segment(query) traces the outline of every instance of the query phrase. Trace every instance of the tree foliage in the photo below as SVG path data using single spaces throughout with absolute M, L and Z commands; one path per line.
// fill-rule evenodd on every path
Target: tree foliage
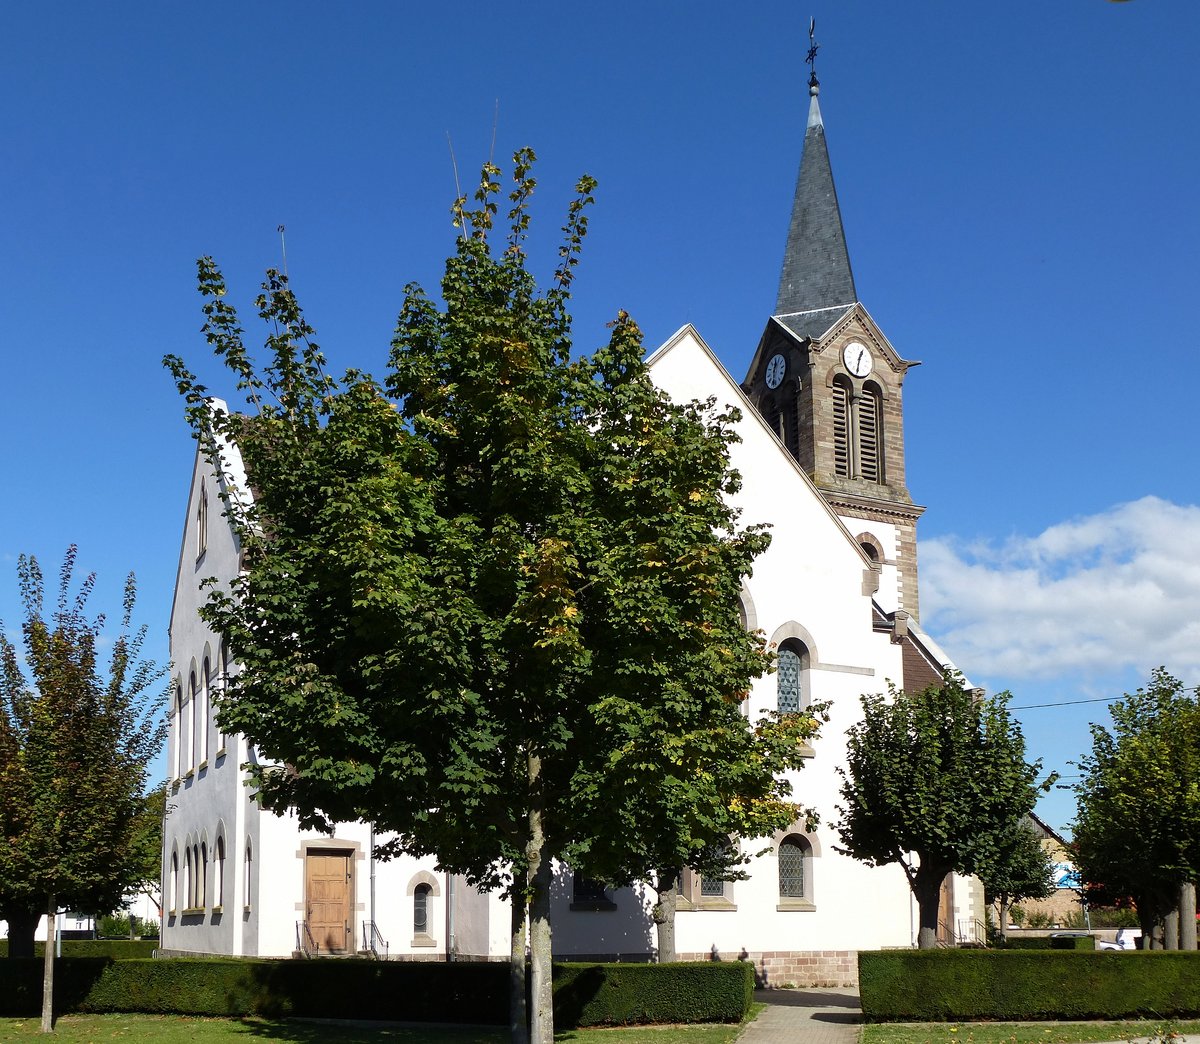
M 1008 913 L 1011 904 L 1028 899 L 1041 899 L 1049 897 L 1054 891 L 1052 858 L 1044 846 L 1040 835 L 1027 818 L 1018 817 L 1001 833 L 992 852 L 981 861 L 975 872 L 984 885 L 985 904 L 999 903 L 999 931 L 1002 938 L 1007 935 Z
M 146 875 L 138 851 L 145 827 L 147 765 L 162 746 L 165 725 L 160 713 L 166 694 L 159 685 L 165 672 L 141 656 L 147 629 L 130 632 L 136 589 L 132 573 L 126 582 L 120 628 L 106 670 L 98 657 L 105 617 L 89 617 L 86 604 L 96 581 L 93 573 L 73 590 L 76 547 L 69 548 L 61 570 L 56 603 L 47 614 L 43 573 L 35 557 L 20 556 L 17 569 L 24 617 L 20 652 L 0 627 L 0 916 L 9 923 L 10 956 L 32 956 L 34 931 L 40 917 L 68 907 L 96 913 L 115 909 Z M 43 1026 L 49 1029 L 52 980 L 48 968 Z
M 1042 844 L 1041 837 L 1026 819 L 1017 818 L 1000 834 L 993 849 L 977 866 L 975 872 L 984 885 L 986 903 L 990 904 L 1002 898 L 1006 902 L 1017 902 L 1028 899 L 1045 899 L 1054 892 L 1052 857 Z
M 850 728 L 841 797 L 839 832 L 847 853 L 872 865 L 900 864 L 920 907 L 919 946 L 935 946 L 939 891 L 942 881 L 952 870 L 970 875 L 1000 865 L 1011 826 L 1035 806 L 1040 762 L 1026 763 L 1023 733 L 1007 711 L 1008 693 L 985 699 L 965 687 L 960 675 L 950 674 L 943 683 L 915 693 L 899 692 L 862 696 L 864 718 Z
M 485 166 L 474 210 L 456 201 L 457 249 L 446 265 L 440 303 L 408 285 L 383 382 L 355 370 L 332 380 L 285 277 L 270 271 L 256 305 L 272 328 L 261 372 L 250 359 L 220 273 L 209 258 L 199 262 L 208 340 L 248 394 L 245 413 L 219 412 L 180 360 L 169 358 L 196 431 L 221 469 L 223 447 L 237 443 L 254 499 L 227 498 L 227 513 L 242 540 L 245 569 L 226 594 L 215 590 L 204 613 L 241 665 L 219 712 L 222 729 L 242 732 L 269 760 L 256 779 L 266 808 L 295 808 L 307 827 L 363 818 L 394 834 L 391 849 L 436 855 L 442 867 L 510 892 L 520 914 L 533 901 L 536 1007 L 549 1007 L 539 990 L 539 955 L 549 956 L 548 885 L 552 858 L 602 880 L 623 883 L 666 863 L 688 863 L 731 832 L 765 830 L 797 818 L 782 771 L 795 766 L 817 720 L 804 714 L 749 723 L 741 709 L 751 681 L 770 665 L 761 636 L 745 632 L 738 615 L 739 586 L 769 538 L 759 527 L 741 527 L 729 501 L 740 485 L 727 460 L 736 417 L 708 403 L 672 404 L 648 379 L 639 327 L 619 312 L 607 344 L 588 357 L 573 357 L 567 306 L 595 182 L 579 180 L 550 289 L 540 292 L 526 264 L 533 154 L 515 155 L 507 238 L 495 243 L 499 171 Z
M 1083 776 L 1076 789 L 1078 803 L 1073 835 L 1082 874 L 1090 885 L 1099 886 L 1110 902 L 1129 898 L 1136 904 L 1146 937 L 1161 938 L 1161 921 L 1176 906 L 1181 882 L 1196 882 L 1200 867 L 1200 703 L 1197 688 L 1188 689 L 1162 667 L 1154 670 L 1149 684 L 1111 704 L 1112 730 L 1100 725 L 1092 725 L 1092 751 L 1078 762 Z

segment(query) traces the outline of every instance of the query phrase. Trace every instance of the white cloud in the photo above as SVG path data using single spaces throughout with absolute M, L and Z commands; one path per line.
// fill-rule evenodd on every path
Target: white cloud
M 1179 505 L 1152 496 L 1058 524 L 1033 537 L 1014 537 L 1002 542 L 966 542 L 950 537 L 920 543 L 922 626 L 937 638 L 967 673 L 1016 679 L 1096 676 L 1131 667 L 1143 675 L 1160 663 L 1191 685 L 1200 679 L 1200 505 Z

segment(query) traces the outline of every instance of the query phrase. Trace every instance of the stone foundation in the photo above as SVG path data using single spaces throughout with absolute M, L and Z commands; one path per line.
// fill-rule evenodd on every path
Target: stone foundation
M 801 951 L 773 951 L 743 952 L 715 955 L 711 952 L 701 953 L 679 953 L 679 959 L 686 961 L 739 960 L 751 962 L 755 970 L 755 980 L 757 988 L 800 987 L 854 987 L 858 985 L 857 951 L 845 950 Z

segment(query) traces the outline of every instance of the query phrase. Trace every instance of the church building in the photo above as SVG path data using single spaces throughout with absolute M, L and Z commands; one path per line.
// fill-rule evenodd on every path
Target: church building
M 810 832 L 801 821 L 771 837 L 738 841 L 748 860 L 746 880 L 712 882 L 686 871 L 676 921 L 676 945 L 681 960 L 750 960 L 762 985 L 842 985 L 856 982 L 858 950 L 915 945 L 917 911 L 900 867 L 870 868 L 838 852 L 835 825 L 847 729 L 861 718 L 860 695 L 896 686 L 916 690 L 941 677 L 950 660 L 919 627 L 916 525 L 921 513 L 906 485 L 902 388 L 910 367 L 857 298 L 813 75 L 810 106 L 776 303 L 743 382 L 731 377 L 694 327 L 684 326 L 648 359 L 654 381 L 675 400 L 715 398 L 742 411 L 731 462 L 744 478 L 737 500 L 744 521 L 771 523 L 772 541 L 742 591 L 745 626 L 761 630 L 778 656 L 777 671 L 756 681 L 747 704 L 751 718 L 827 700 L 831 716 L 792 782 L 797 800 L 818 810 L 822 821 Z M 277 817 L 256 806 L 244 766 L 258 758 L 242 737 L 221 735 L 212 716 L 212 700 L 236 665 L 197 613 L 208 594 L 197 586 L 204 577 L 233 578 L 240 562 L 236 537 L 220 514 L 221 494 L 249 495 L 236 446 L 227 446 L 224 476 L 198 454 L 191 484 L 171 624 L 171 656 L 176 671 L 170 716 L 169 791 L 164 846 L 164 953 L 281 956 L 362 952 L 406 960 L 506 960 L 510 923 L 507 902 L 437 868 L 432 859 L 375 860 L 371 824 L 341 823 L 331 836 L 303 831 L 293 817 Z M 656 952 L 650 887 L 601 889 L 562 866 L 551 897 L 555 959 L 653 960 Z M 943 888 L 940 935 L 946 941 L 982 941 L 982 889 L 974 880 L 952 877 Z

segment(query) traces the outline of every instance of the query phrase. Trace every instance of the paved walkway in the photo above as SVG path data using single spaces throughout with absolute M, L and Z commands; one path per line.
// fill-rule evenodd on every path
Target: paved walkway
M 859 996 L 856 989 L 818 988 L 791 990 L 755 990 L 755 1000 L 768 1005 L 752 1023 L 748 1024 L 737 1040 L 737 1044 L 858 1044 L 862 1019 Z M 1138 1038 L 1133 1041 L 1112 1042 L 1112 1044 L 1155 1044 L 1154 1038 Z M 1200 1037 L 1180 1038 L 1179 1044 L 1200 1044 Z M 1059 1023 L 1047 1022 L 1038 1026 L 1055 1026 Z
M 858 1044 L 861 1019 L 861 1010 L 857 989 L 818 988 L 791 990 L 759 990 L 755 992 L 755 1000 L 768 1005 L 752 1023 L 748 1024 L 738 1039 L 738 1044 Z

